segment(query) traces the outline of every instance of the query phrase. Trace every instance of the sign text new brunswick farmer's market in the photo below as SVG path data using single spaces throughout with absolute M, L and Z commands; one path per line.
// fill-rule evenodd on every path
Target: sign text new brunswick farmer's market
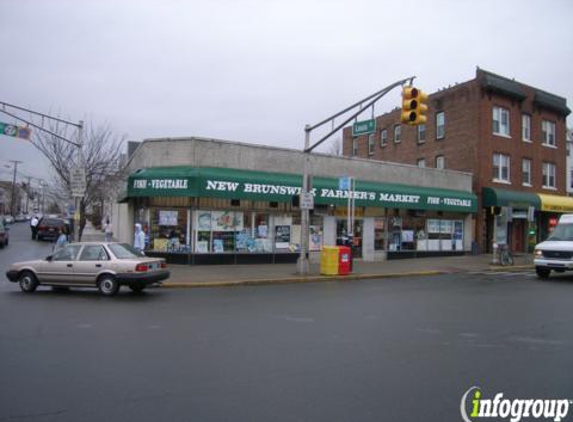
M 414 208 L 423 209 L 429 207 L 457 207 L 471 209 L 474 205 L 471 199 L 463 199 L 452 197 L 423 194 L 423 187 L 420 194 L 403 193 L 397 192 L 395 186 L 391 192 L 385 192 L 382 184 L 379 191 L 358 190 L 351 191 L 332 188 L 316 187 L 310 191 L 315 198 L 324 200 L 347 200 L 350 194 L 355 200 L 366 202 L 366 206 L 390 207 L 402 204 L 406 206 L 410 205 Z M 221 193 L 223 197 L 233 193 L 237 198 L 254 197 L 262 200 L 265 195 L 290 197 L 301 194 L 302 187 L 276 184 L 204 179 L 202 189 L 207 196 L 217 196 L 216 193 Z M 132 186 L 134 190 L 146 190 L 157 191 L 170 190 L 175 191 L 188 190 L 190 187 L 187 179 L 135 179 Z

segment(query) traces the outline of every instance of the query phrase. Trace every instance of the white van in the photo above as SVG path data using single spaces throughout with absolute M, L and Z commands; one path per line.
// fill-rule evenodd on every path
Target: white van
M 549 277 L 551 270 L 558 272 L 563 272 L 573 270 L 573 214 L 563 214 L 560 218 L 557 226 L 547 240 L 535 246 L 534 262 L 537 275 L 541 278 L 545 279 Z

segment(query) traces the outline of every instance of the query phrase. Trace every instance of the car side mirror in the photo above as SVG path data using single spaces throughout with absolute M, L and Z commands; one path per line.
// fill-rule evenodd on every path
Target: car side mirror
M 50 261 L 48 262 L 52 261 L 53 257 L 53 255 L 49 255 L 46 257 L 46 261 Z

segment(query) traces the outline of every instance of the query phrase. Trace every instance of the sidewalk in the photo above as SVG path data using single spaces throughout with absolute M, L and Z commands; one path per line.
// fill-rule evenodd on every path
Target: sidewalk
M 360 260 L 355 260 L 352 274 L 345 276 L 321 276 L 319 265 L 311 265 L 310 274 L 304 277 L 296 274 L 296 264 L 273 264 L 196 266 L 168 265 L 172 277 L 163 284 L 167 287 L 204 287 L 227 286 L 241 286 L 267 284 L 322 282 L 338 280 L 345 281 L 399 277 L 409 277 L 455 273 L 501 271 L 533 271 L 532 257 L 524 255 L 515 257 L 515 265 L 507 267 L 490 265 L 493 256 L 489 255 L 468 255 L 453 257 L 442 257 L 395 260 L 380 262 L 364 262 Z
M 360 260 L 354 260 L 353 273 L 347 276 L 321 276 L 319 265 L 311 265 L 309 275 L 304 277 L 296 274 L 296 264 L 264 264 L 242 265 L 200 265 L 192 266 L 169 264 L 168 268 L 171 272 L 171 277 L 163 283 L 163 287 L 201 287 L 242 286 L 268 284 L 301 283 L 331 281 L 337 280 L 344 281 L 398 277 L 408 277 L 454 273 L 501 271 L 533 271 L 532 256 L 523 254 L 514 257 L 515 265 L 506 267 L 491 265 L 492 259 L 492 254 L 468 255 L 463 256 L 405 259 L 380 262 L 364 262 Z M 87 224 L 82 240 L 87 241 L 101 241 L 105 238 L 103 234 Z

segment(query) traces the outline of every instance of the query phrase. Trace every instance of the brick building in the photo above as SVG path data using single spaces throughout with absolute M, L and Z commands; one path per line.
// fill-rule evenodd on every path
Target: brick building
M 525 251 L 528 244 L 545 237 L 552 228 L 561 212 L 573 212 L 573 199 L 566 196 L 566 117 L 570 112 L 564 98 L 478 68 L 475 79 L 429 94 L 427 123 L 418 127 L 400 124 L 400 108 L 376 118 L 376 131 L 372 134 L 353 137 L 351 127 L 344 128 L 343 155 L 470 172 L 474 175 L 473 186 L 479 202 L 475 225 L 475 239 L 481 251 L 490 251 L 495 239 L 499 243 L 507 242 L 514 251 Z M 528 236 L 531 228 L 535 229 L 535 236 Z M 533 214 L 534 221 L 528 221 Z

